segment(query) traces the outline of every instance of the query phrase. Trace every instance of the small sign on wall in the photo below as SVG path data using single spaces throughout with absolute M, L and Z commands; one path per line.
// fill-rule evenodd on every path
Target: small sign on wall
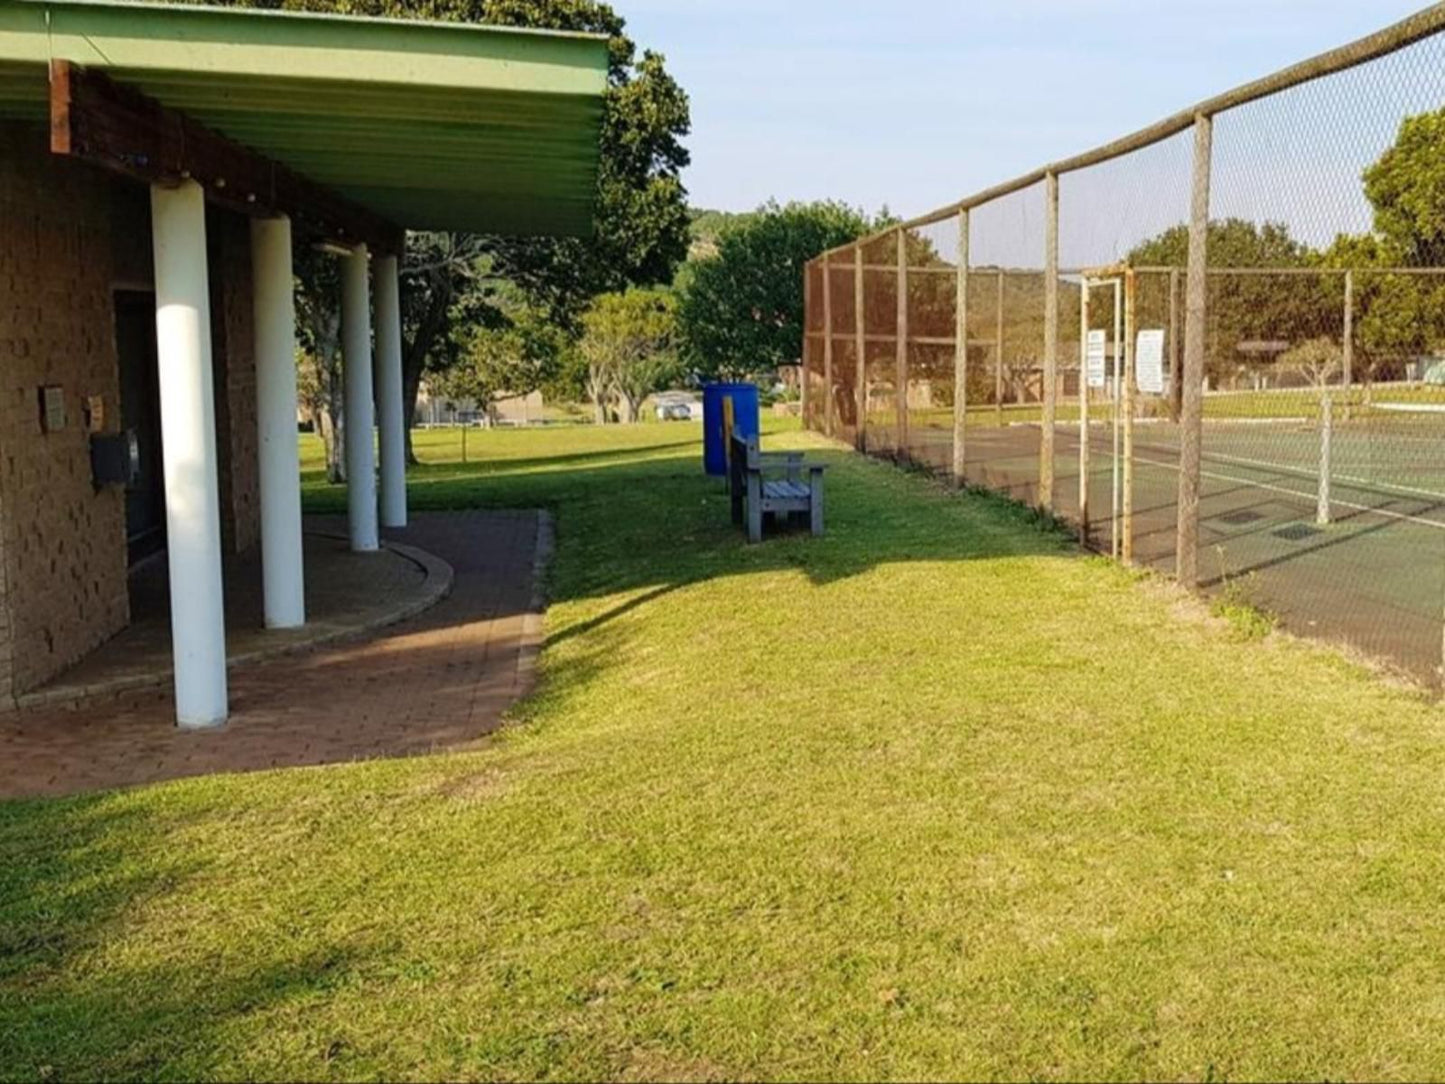
M 101 395 L 92 395 L 87 398 L 86 411 L 86 419 L 88 431 L 92 433 L 98 433 L 104 430 L 105 422 L 104 399 Z
M 41 423 L 42 431 L 46 433 L 58 432 L 66 428 L 66 408 L 63 388 L 58 385 L 46 385 L 39 389 Z

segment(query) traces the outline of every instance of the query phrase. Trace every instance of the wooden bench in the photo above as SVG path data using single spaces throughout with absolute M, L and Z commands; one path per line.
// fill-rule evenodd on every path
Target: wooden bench
M 757 437 L 734 434 L 730 437 L 729 471 L 732 518 L 735 524 L 746 524 L 748 541 L 754 543 L 761 542 L 763 515 L 771 512 L 775 517 L 785 517 L 796 512 L 808 513 L 812 535 L 822 535 L 824 531 L 823 506 L 823 465 L 805 464 L 802 452 L 765 453 L 759 449 Z M 783 478 L 769 479 L 764 477 L 765 473 L 782 473 Z

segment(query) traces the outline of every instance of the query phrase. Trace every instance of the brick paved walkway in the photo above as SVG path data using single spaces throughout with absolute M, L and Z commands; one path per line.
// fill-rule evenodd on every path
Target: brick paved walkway
M 541 632 L 534 577 L 539 560 L 539 515 L 533 512 L 422 513 L 404 530 L 386 532 L 387 537 L 435 554 L 451 564 L 456 574 L 450 596 L 420 615 L 366 639 L 233 668 L 230 675 L 231 715 L 228 725 L 215 731 L 183 732 L 174 728 L 170 693 L 134 692 L 90 700 L 78 708 L 36 707 L 0 717 L 0 798 L 71 793 L 201 774 L 317 764 L 468 747 L 495 729 L 506 706 L 529 688 Z

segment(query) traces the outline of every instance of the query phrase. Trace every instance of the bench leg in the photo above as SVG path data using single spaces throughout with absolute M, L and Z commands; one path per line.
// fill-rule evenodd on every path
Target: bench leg
M 811 533 L 815 536 L 820 536 L 824 534 L 824 488 L 822 475 L 820 471 L 812 477 L 810 488 L 810 497 L 809 508 Z
M 748 539 L 750 543 L 759 543 L 762 539 L 762 517 L 761 480 L 759 475 L 750 473 L 748 477 L 748 493 L 746 507 Z

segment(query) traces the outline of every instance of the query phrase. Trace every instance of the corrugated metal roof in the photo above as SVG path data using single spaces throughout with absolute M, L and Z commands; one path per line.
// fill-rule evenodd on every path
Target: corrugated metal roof
M 0 115 L 43 120 L 47 112 L 47 62 L 54 57 L 98 69 L 409 228 L 521 233 L 582 234 L 591 230 L 608 51 L 605 37 L 507 28 L 212 7 L 62 0 L 0 0 Z

